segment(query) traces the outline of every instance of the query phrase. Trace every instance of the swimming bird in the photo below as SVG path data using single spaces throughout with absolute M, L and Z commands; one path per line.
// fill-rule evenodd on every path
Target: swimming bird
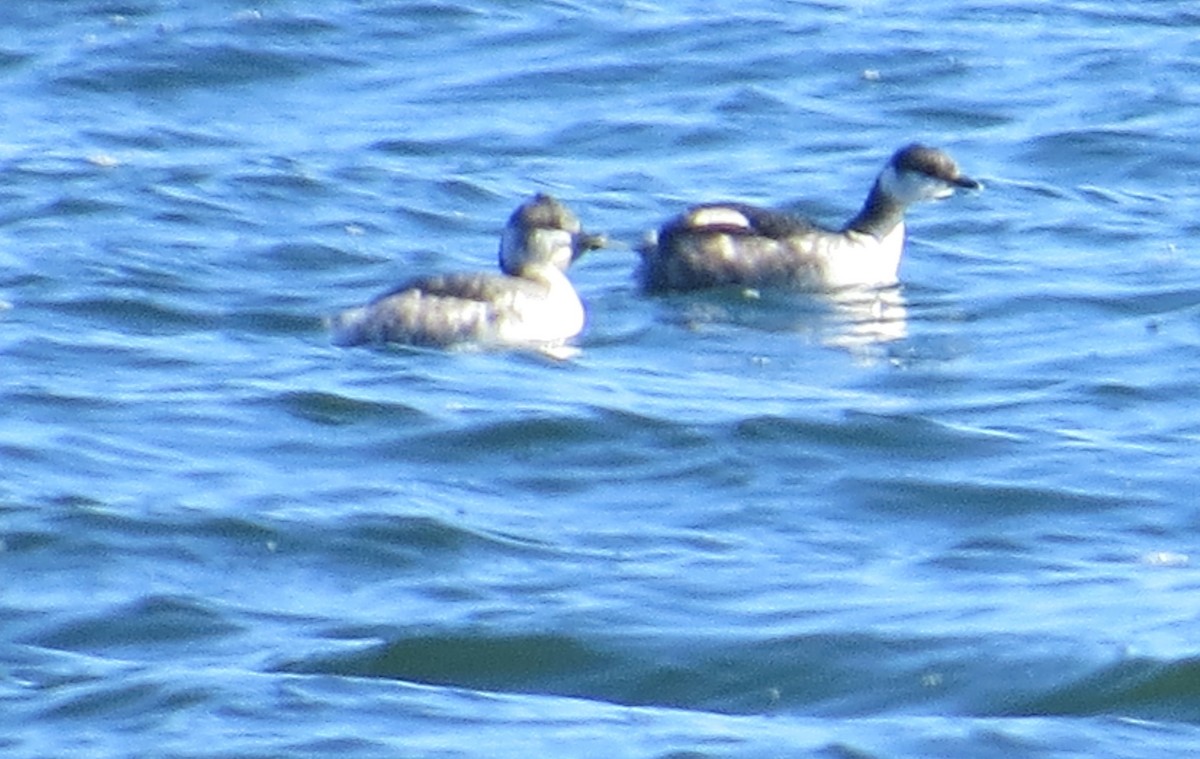
M 391 343 L 440 347 L 463 345 L 552 348 L 579 334 L 584 325 L 586 310 L 565 272 L 584 252 L 605 245 L 604 237 L 584 233 L 576 216 L 564 204 L 541 192 L 519 206 L 510 217 L 501 236 L 499 251 L 500 273 L 476 272 L 425 276 L 409 280 L 360 307 L 351 308 L 329 319 L 333 343 L 342 346 Z
M 731 285 L 755 288 L 773 286 L 819 291 L 855 287 L 881 287 L 895 284 L 905 237 L 904 214 L 911 204 L 945 198 L 960 190 L 981 190 L 982 184 L 962 174 L 953 159 L 943 151 L 913 143 L 896 151 L 881 171 L 860 211 L 838 231 L 825 229 L 804 218 L 740 203 L 697 204 L 664 225 L 657 234 L 651 233 L 641 250 L 640 284 L 648 292 L 683 291 Z

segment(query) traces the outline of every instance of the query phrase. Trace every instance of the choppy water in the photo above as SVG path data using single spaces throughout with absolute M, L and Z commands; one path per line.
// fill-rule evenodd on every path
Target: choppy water
M 1155 757 L 1200 751 L 1200 639 L 1196 483 L 1200 382 L 1200 268 L 1197 259 L 1200 15 L 1181 3 L 517 3 L 73 2 L 7 2 L 0 13 L 0 722 L 5 757 L 92 756 Z M 853 213 L 889 152 L 914 138 L 946 147 L 988 190 L 914 211 L 902 289 L 878 310 L 773 292 L 756 301 L 725 294 L 648 299 L 634 291 L 630 248 L 594 253 L 573 271 L 591 315 L 578 358 L 563 363 L 511 354 L 344 350 L 329 346 L 319 319 L 415 272 L 492 267 L 497 229 L 526 194 L 546 189 L 569 203 L 589 227 L 629 243 L 692 200 L 728 198 L 799 208 L 833 224 Z

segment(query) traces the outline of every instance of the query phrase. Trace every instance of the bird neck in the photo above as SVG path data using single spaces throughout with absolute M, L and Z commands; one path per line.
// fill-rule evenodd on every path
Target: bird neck
M 546 262 L 530 262 L 522 265 L 514 274 L 521 278 L 542 283 L 553 289 L 558 289 L 564 286 L 568 289 L 573 290 L 573 286 L 565 273 L 556 265 Z
M 876 180 L 862 208 L 857 215 L 846 224 L 843 231 L 854 231 L 870 235 L 880 240 L 884 238 L 903 222 L 907 206 L 882 189 L 880 181 Z

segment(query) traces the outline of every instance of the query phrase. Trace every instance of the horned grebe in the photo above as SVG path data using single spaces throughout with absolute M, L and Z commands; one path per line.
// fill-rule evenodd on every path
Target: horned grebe
M 586 251 L 605 245 L 604 237 L 583 233 L 578 219 L 564 204 L 541 192 L 514 210 L 500 238 L 499 261 L 502 274 L 479 272 L 427 276 L 413 279 L 361 306 L 344 311 L 329 320 L 333 343 L 343 346 L 390 343 L 444 347 L 465 344 L 551 348 L 577 335 L 584 328 L 585 308 L 564 271 Z
M 641 250 L 642 264 L 639 274 L 642 286 L 648 292 L 680 291 L 731 285 L 751 287 L 778 286 L 810 290 L 829 290 L 850 287 L 880 287 L 895 284 L 905 237 L 904 214 L 910 204 L 948 197 L 958 189 L 981 190 L 982 184 L 961 174 L 953 159 L 940 150 L 915 144 L 897 150 L 879 174 L 860 212 L 839 231 L 824 229 L 805 219 L 740 203 L 698 204 L 664 225 L 655 237 L 652 232 Z

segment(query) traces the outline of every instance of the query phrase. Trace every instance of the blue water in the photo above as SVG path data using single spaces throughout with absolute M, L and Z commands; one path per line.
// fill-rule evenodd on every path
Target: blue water
M 1200 226 L 1200 16 L 1185 3 L 631 2 L 208 2 L 6 2 L 0 12 L 0 739 L 4 756 L 325 757 L 1162 757 L 1200 752 L 1200 509 L 1195 498 L 1200 434 L 1200 271 L 1193 244 Z M 868 305 L 782 293 L 642 297 L 632 279 L 640 235 L 693 201 L 729 198 L 800 210 L 833 225 L 853 214 L 889 153 L 914 139 L 946 148 L 987 190 L 913 210 L 900 290 Z M 577 357 L 563 361 L 510 353 L 335 349 L 320 320 L 416 272 L 493 268 L 498 228 L 524 196 L 552 192 L 622 245 L 588 255 L 572 271 L 590 314 Z

